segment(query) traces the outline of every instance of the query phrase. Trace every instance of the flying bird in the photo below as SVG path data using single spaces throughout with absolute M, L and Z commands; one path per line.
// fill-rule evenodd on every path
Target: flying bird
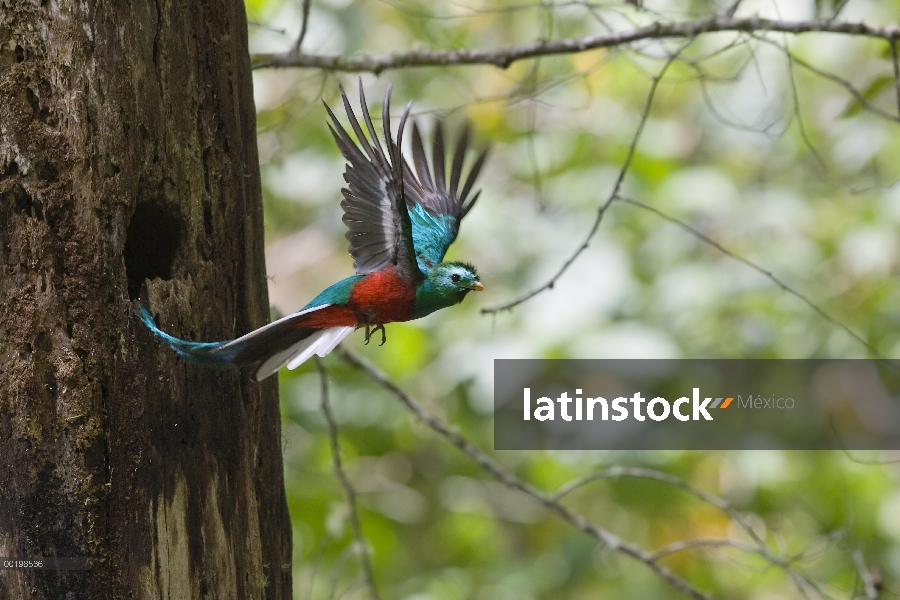
M 469 292 L 484 290 L 474 266 L 461 262 L 443 262 L 447 250 L 458 234 L 460 223 L 478 199 L 480 191 L 468 198 L 487 155 L 487 147 L 479 153 L 463 181 L 464 165 L 469 144 L 469 129 L 466 125 L 456 143 L 447 180 L 443 126 L 438 121 L 433 134 L 430 166 L 417 125 L 412 123 L 412 168 L 401 153 L 401 143 L 412 102 L 407 105 L 400 119 L 395 142 L 391 133 L 389 110 L 391 84 L 386 89 L 382 110 L 384 144 L 376 134 L 361 85 L 359 102 L 368 137 L 364 132 L 342 87 L 340 94 L 356 143 L 326 103 L 330 131 L 347 163 L 344 174 L 347 185 L 342 191 L 343 220 L 356 274 L 331 285 L 300 310 L 234 340 L 215 342 L 190 342 L 161 331 L 144 305 L 138 305 L 137 314 L 150 330 L 177 353 L 198 363 L 213 364 L 257 365 L 256 378 L 261 381 L 286 364 L 292 370 L 314 355 L 325 356 L 355 329 L 364 328 L 366 344 L 374 332 L 381 332 L 381 344 L 386 343 L 385 323 L 413 320 L 461 302 Z

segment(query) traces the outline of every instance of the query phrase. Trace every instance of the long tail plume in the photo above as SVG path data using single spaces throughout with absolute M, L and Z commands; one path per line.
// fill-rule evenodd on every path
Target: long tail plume
M 151 314 L 144 306 L 139 304 L 135 312 L 140 319 L 152 332 L 178 354 L 189 360 L 209 365 L 233 363 L 240 349 L 234 346 L 223 351 L 223 348 L 234 340 L 214 342 L 192 342 L 175 337 L 162 331 L 156 324 Z
M 210 366 L 231 364 L 238 365 L 259 365 L 256 372 L 256 379 L 261 380 L 273 374 L 286 363 L 290 369 L 295 368 L 313 355 L 324 356 L 333 350 L 337 344 L 353 331 L 353 327 L 345 326 L 319 328 L 307 326 L 309 315 L 330 306 L 324 305 L 306 309 L 285 317 L 236 339 L 216 342 L 193 342 L 177 338 L 161 330 L 156 324 L 148 310 L 142 305 L 137 305 L 136 314 L 151 331 L 174 351 L 188 360 Z

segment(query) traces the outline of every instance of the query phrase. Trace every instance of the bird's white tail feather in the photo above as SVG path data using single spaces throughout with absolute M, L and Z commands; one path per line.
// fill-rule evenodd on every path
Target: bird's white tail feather
M 296 345 L 299 351 L 296 355 L 291 358 L 288 363 L 288 368 L 293 369 L 299 366 L 314 354 L 323 357 L 329 353 L 348 335 L 353 331 L 354 327 L 336 327 L 324 330 L 316 343 L 307 347 L 301 349 L 300 344 Z
M 355 328 L 349 327 L 330 328 L 320 343 L 320 347 L 317 351 L 318 356 L 326 356 Z M 298 360 L 298 358 L 292 359 L 288 366 L 289 369 L 297 368 L 304 360 Z M 330 338 L 326 346 L 325 342 L 325 338 Z
M 272 356 L 261 365 L 256 374 L 257 380 L 261 380 L 276 372 L 282 366 L 287 364 L 289 369 L 294 369 L 314 355 L 324 356 L 331 352 L 346 336 L 353 331 L 354 327 L 336 327 L 317 331 L 294 345 Z

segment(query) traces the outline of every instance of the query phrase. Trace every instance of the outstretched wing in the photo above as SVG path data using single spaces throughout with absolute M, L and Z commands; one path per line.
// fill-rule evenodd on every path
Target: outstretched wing
M 400 145 L 393 140 L 390 129 L 389 106 L 391 86 L 387 87 L 383 107 L 383 130 L 387 152 L 376 134 L 360 83 L 360 105 L 368 134 L 367 139 L 342 87 L 341 93 L 345 111 L 358 142 L 353 140 L 326 104 L 332 122 L 329 127 L 342 154 L 348 162 L 344 176 L 349 187 L 342 189 L 344 199 L 341 203 L 344 213 L 343 220 L 348 228 L 349 251 L 354 260 L 354 268 L 358 274 L 372 273 L 393 265 L 401 277 L 415 285 L 424 277 L 416 265 L 412 235 L 412 228 L 404 194 Z M 401 116 L 396 139 L 401 141 L 411 102 Z
M 446 178 L 443 126 L 438 121 L 434 134 L 432 148 L 432 166 L 429 167 L 421 136 L 415 122 L 413 127 L 412 152 L 415 172 L 404 161 L 404 180 L 405 196 L 412 225 L 412 237 L 419 269 L 425 272 L 441 262 L 450 244 L 456 239 L 461 220 L 470 210 L 480 195 L 480 191 L 467 201 L 470 192 L 487 156 L 487 147 L 479 154 L 460 189 L 465 158 L 469 142 L 469 126 L 464 128 L 457 142 L 452 161 L 449 183 Z

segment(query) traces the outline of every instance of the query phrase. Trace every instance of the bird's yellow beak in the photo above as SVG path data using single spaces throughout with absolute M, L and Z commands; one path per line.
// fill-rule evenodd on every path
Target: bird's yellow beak
M 483 291 L 484 287 L 482 283 L 480 282 L 476 282 L 476 283 L 469 287 L 468 289 L 475 291 Z

